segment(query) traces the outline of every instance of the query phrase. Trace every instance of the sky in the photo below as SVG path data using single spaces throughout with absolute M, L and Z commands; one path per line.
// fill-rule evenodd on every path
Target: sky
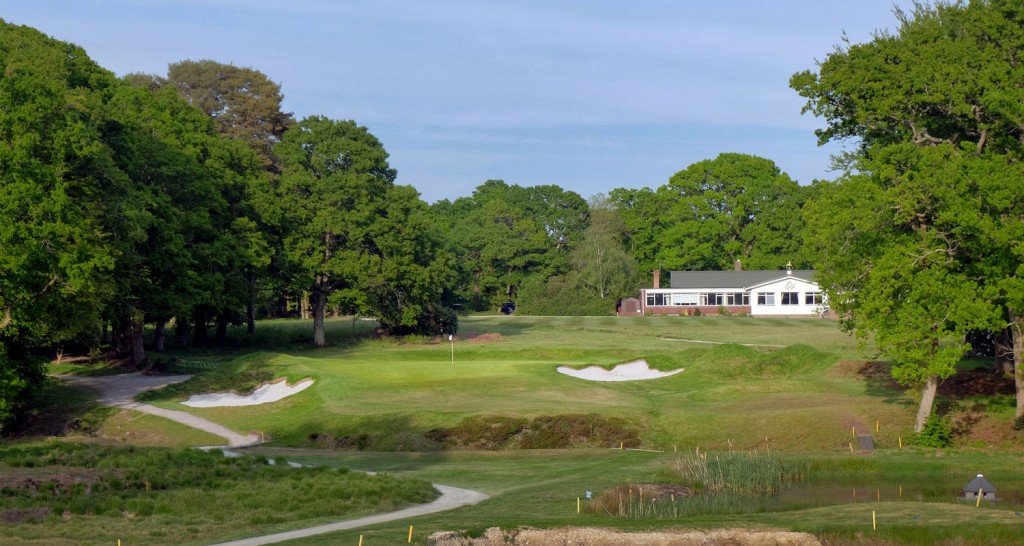
M 523 186 L 554 184 L 587 198 L 617 188 L 655 188 L 692 163 L 730 152 L 765 156 L 801 185 L 837 176 L 829 170 L 829 156 L 842 151 L 842 144 L 818 145 L 814 131 L 825 123 L 801 112 L 804 102 L 787 84 L 793 73 L 814 69 L 846 36 L 851 43 L 867 42 L 877 30 L 896 28 L 893 6 L 909 9 L 911 0 L 737 0 L 716 2 L 689 0 L 0 0 L 0 18 L 82 46 L 94 61 L 120 76 L 137 72 L 166 75 L 169 63 L 205 59 L 258 69 L 282 86 L 284 109 L 299 119 L 315 114 L 365 125 L 386 147 L 400 184 L 413 185 L 427 202 L 468 196 L 489 178 Z

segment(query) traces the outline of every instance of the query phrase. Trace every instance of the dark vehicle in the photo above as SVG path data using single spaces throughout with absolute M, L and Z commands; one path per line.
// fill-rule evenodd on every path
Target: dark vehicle
M 515 311 L 516 307 L 515 303 L 511 301 L 508 301 L 503 303 L 500 309 L 500 312 L 506 315 L 510 315 Z

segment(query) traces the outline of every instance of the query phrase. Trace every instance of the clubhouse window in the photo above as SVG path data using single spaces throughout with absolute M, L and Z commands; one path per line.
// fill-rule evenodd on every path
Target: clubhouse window
M 757 305 L 775 305 L 775 293 L 757 293 Z
M 749 305 L 749 293 L 726 293 L 726 305 L 736 306 L 739 305 Z
M 725 297 L 724 293 L 702 293 L 700 299 L 701 305 L 712 306 L 720 305 L 724 305 Z
M 782 305 L 800 305 L 799 297 L 799 293 L 795 292 L 782 292 Z
M 671 305 L 670 294 L 656 293 L 652 294 L 647 294 L 647 306 L 656 306 Z
M 805 294 L 805 305 L 818 305 L 822 304 L 822 292 L 809 292 Z

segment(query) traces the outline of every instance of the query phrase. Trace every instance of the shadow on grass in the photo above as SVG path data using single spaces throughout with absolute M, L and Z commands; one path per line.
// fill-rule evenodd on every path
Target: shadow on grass
M 5 435 L 14 438 L 23 438 L 43 436 L 65 436 L 73 433 L 90 434 L 101 426 L 104 420 L 117 410 L 100 405 L 95 399 L 95 393 L 86 388 L 69 385 L 49 378 L 32 405 L 33 409 L 25 414 L 8 429 L 4 430 Z

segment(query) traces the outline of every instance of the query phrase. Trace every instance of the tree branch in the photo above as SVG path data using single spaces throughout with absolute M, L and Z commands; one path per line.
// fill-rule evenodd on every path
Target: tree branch
M 9 307 L 5 309 L 3 319 L 0 319 L 0 330 L 4 329 L 11 324 L 12 320 L 12 312 Z
M 943 143 L 952 144 L 952 141 L 931 136 L 925 128 L 918 129 L 913 122 L 908 122 L 912 132 L 912 137 L 911 139 L 914 144 L 920 145 L 924 145 L 928 144 L 935 145 Z

